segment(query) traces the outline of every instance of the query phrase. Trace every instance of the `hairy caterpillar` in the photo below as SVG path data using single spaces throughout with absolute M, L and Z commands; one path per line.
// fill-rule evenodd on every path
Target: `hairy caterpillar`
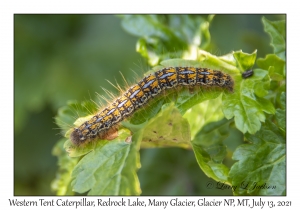
M 85 122 L 80 126 L 74 129 L 70 135 L 70 139 L 73 144 L 78 146 L 97 138 L 104 139 L 108 136 L 118 123 L 135 112 L 137 110 L 144 105 L 150 100 L 165 90 L 174 88 L 181 86 L 193 87 L 197 85 L 211 87 L 213 86 L 226 88 L 230 91 L 233 91 L 234 82 L 231 76 L 220 71 L 206 68 L 186 67 L 171 67 L 167 68 L 164 68 L 145 77 L 136 84 L 132 86 L 119 97 L 116 99 L 109 105 L 97 113 L 89 120 Z

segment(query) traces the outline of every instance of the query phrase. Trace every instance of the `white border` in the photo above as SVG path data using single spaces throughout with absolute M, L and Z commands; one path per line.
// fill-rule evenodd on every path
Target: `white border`
M 13 199 L 13 163 L 13 140 L 13 55 L 13 14 L 18 13 L 102 13 L 110 14 L 121 13 L 204 13 L 224 13 L 228 14 L 235 13 L 287 13 L 287 79 L 288 83 L 287 88 L 287 97 L 288 101 L 287 108 L 288 131 L 287 136 L 287 156 L 288 160 L 287 169 L 287 197 L 263 197 L 262 200 L 292 200 L 293 210 L 297 205 L 299 208 L 299 182 L 295 176 L 299 176 L 299 148 L 299 109 L 300 105 L 298 100 L 299 96 L 299 53 L 299 14 L 296 10 L 297 6 L 296 1 L 282 2 L 283 1 L 267 0 L 261 1 L 256 0 L 246 1 L 235 0 L 229 1 L 163 1 L 159 0 L 145 1 L 135 1 L 131 0 L 123 1 L 88 1 L 59 1 L 55 0 L 49 1 L 40 1 L 34 0 L 28 1 L 13 1 L 3 0 L 0 4 L 0 25 L 1 59 L 0 78 L 1 106 L 0 113 L 2 117 L 0 127 L 2 131 L 1 142 L 1 174 L 0 207 L 8 207 L 9 203 L 8 198 Z M 36 200 L 44 198 L 47 199 L 52 199 L 52 197 L 17 197 L 17 199 Z M 207 199 L 218 199 L 231 198 L 233 197 L 210 197 Z M 62 199 L 68 199 L 77 200 L 80 198 L 66 197 Z M 196 200 L 199 197 L 190 197 L 190 199 Z M 68 209 L 75 209 L 72 207 L 64 207 Z M 251 198 L 257 199 L 260 197 L 246 197 Z M 171 197 L 165 197 L 165 199 L 171 199 Z M 145 196 L 141 199 L 148 199 Z M 164 197 L 154 197 L 160 199 Z M 13 207 L 12 209 L 16 209 L 19 207 Z M 175 207 L 179 209 L 183 207 Z M 98 199 L 94 197 L 91 199 Z

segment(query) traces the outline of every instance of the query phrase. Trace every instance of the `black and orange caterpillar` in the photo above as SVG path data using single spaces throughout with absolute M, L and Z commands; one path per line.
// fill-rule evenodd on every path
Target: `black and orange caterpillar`
M 73 144 L 78 146 L 97 138 L 105 139 L 111 131 L 121 121 L 132 114 L 150 100 L 165 90 L 175 88 L 181 86 L 185 86 L 192 87 L 197 85 L 211 87 L 213 86 L 225 88 L 232 92 L 233 88 L 234 82 L 231 76 L 220 71 L 206 68 L 186 67 L 171 67 L 167 68 L 164 68 L 145 77 L 136 84 L 132 86 L 119 97 L 116 99 L 109 105 L 102 110 L 98 112 L 89 120 L 85 122 L 80 126 L 74 129 L 70 135 L 70 138 Z

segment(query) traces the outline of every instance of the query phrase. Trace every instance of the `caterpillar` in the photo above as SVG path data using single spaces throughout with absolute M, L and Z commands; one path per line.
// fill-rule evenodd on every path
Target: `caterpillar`
M 74 145 L 78 146 L 97 138 L 104 139 L 109 135 L 122 120 L 130 116 L 137 110 L 146 104 L 150 100 L 154 98 L 165 90 L 175 88 L 181 86 L 193 87 L 197 85 L 200 86 L 212 87 L 213 86 L 227 88 L 231 93 L 233 90 L 234 82 L 231 76 L 218 70 L 214 70 L 206 68 L 186 67 L 168 67 L 157 71 L 145 77 L 136 84 L 132 86 L 105 108 L 95 114 L 92 118 L 73 130 L 70 135 L 70 140 Z

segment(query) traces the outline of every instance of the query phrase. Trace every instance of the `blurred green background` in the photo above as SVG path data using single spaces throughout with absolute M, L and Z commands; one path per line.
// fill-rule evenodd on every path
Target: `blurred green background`
M 121 26 L 121 19 L 113 15 L 14 15 L 14 195 L 55 195 L 50 186 L 57 169 L 57 160 L 51 153 L 54 144 L 62 137 L 54 122 L 54 118 L 59 108 L 65 105 L 70 99 L 79 101 L 96 98 L 96 93 L 105 94 L 101 87 L 116 92 L 106 79 L 124 86 L 119 70 L 123 73 L 126 79 L 133 82 L 136 77 L 132 70 L 141 74 L 147 70 L 146 62 L 135 50 L 137 38 L 126 33 Z M 141 150 L 141 163 L 142 167 L 138 172 L 142 190 L 142 195 L 232 195 L 231 190 L 206 189 L 206 182 L 211 181 L 200 169 L 192 151 L 175 148 Z M 233 50 L 241 50 L 250 53 L 257 49 L 259 58 L 273 52 L 270 44 L 270 38 L 263 30 L 263 26 L 261 21 L 262 15 L 216 15 L 212 22 L 210 29 L 212 40 L 209 50 L 212 54 L 221 55 L 228 53 Z M 284 19 L 285 15 L 263 15 L 270 20 L 279 20 Z M 241 133 L 234 133 L 231 138 L 238 138 L 242 143 L 242 137 Z M 228 150 L 234 150 L 237 145 L 232 145 Z

